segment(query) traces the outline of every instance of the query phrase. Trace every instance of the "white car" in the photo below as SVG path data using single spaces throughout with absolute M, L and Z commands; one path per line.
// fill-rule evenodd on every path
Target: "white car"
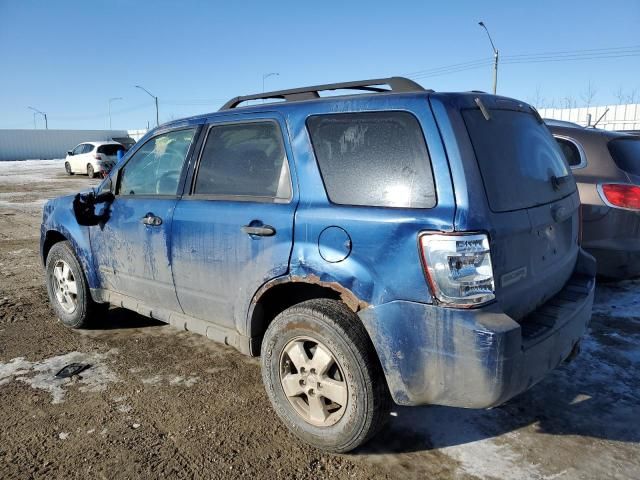
M 119 150 L 125 151 L 125 147 L 119 143 L 111 141 L 105 141 L 103 142 L 85 142 L 78 145 L 72 150 L 67 152 L 65 163 L 65 169 L 68 175 L 72 175 L 76 173 L 85 174 L 92 178 L 100 174 L 108 172 L 117 163 L 117 155 Z

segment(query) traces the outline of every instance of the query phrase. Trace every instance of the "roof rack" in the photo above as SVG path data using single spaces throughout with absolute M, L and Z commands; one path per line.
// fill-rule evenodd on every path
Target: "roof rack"
M 237 108 L 239 104 L 250 100 L 269 99 L 282 99 L 286 101 L 295 101 L 315 99 L 320 98 L 319 91 L 343 90 L 356 90 L 372 92 L 402 92 L 433 91 L 431 90 L 426 90 L 417 83 L 407 78 L 401 77 L 389 77 L 385 78 L 338 83 L 319 85 L 278 91 L 266 92 L 265 93 L 234 97 L 222 106 L 220 110 L 226 110 Z M 381 88 L 380 85 L 386 85 L 390 88 Z

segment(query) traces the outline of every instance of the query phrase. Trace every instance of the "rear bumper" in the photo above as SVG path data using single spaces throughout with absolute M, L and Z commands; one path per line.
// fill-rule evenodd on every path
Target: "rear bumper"
M 484 308 L 463 310 L 403 301 L 395 301 L 363 310 L 360 315 L 377 351 L 392 395 L 396 403 L 403 405 L 434 404 L 469 408 L 485 408 L 499 405 L 535 384 L 570 355 L 586 330 L 591 314 L 595 284 L 595 260 L 581 250 L 572 278 L 558 294 L 537 310 L 518 322 L 501 312 L 498 302 Z

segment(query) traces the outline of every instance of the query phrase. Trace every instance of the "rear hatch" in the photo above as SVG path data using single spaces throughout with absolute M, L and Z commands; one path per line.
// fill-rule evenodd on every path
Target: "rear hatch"
M 561 290 L 573 272 L 579 250 L 579 202 L 574 179 L 558 145 L 536 112 L 528 106 L 514 101 L 484 95 L 474 99 L 474 105 L 460 111 L 473 148 L 488 204 L 489 230 L 496 296 L 505 313 L 518 320 L 545 302 Z
M 103 145 L 98 147 L 97 152 L 100 156 L 102 160 L 111 166 L 115 165 L 117 161 L 117 152 L 120 150 L 124 152 L 125 148 L 121 145 L 111 144 Z

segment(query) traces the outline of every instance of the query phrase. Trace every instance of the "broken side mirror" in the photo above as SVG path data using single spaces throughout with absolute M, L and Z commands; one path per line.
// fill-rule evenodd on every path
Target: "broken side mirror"
M 107 221 L 110 209 L 109 207 L 115 198 L 113 191 L 113 185 L 111 177 L 107 177 L 97 189 L 89 192 L 78 193 L 73 200 L 73 209 L 76 219 L 80 225 L 87 226 L 93 226 Z M 100 210 L 96 213 L 96 205 L 100 205 Z

